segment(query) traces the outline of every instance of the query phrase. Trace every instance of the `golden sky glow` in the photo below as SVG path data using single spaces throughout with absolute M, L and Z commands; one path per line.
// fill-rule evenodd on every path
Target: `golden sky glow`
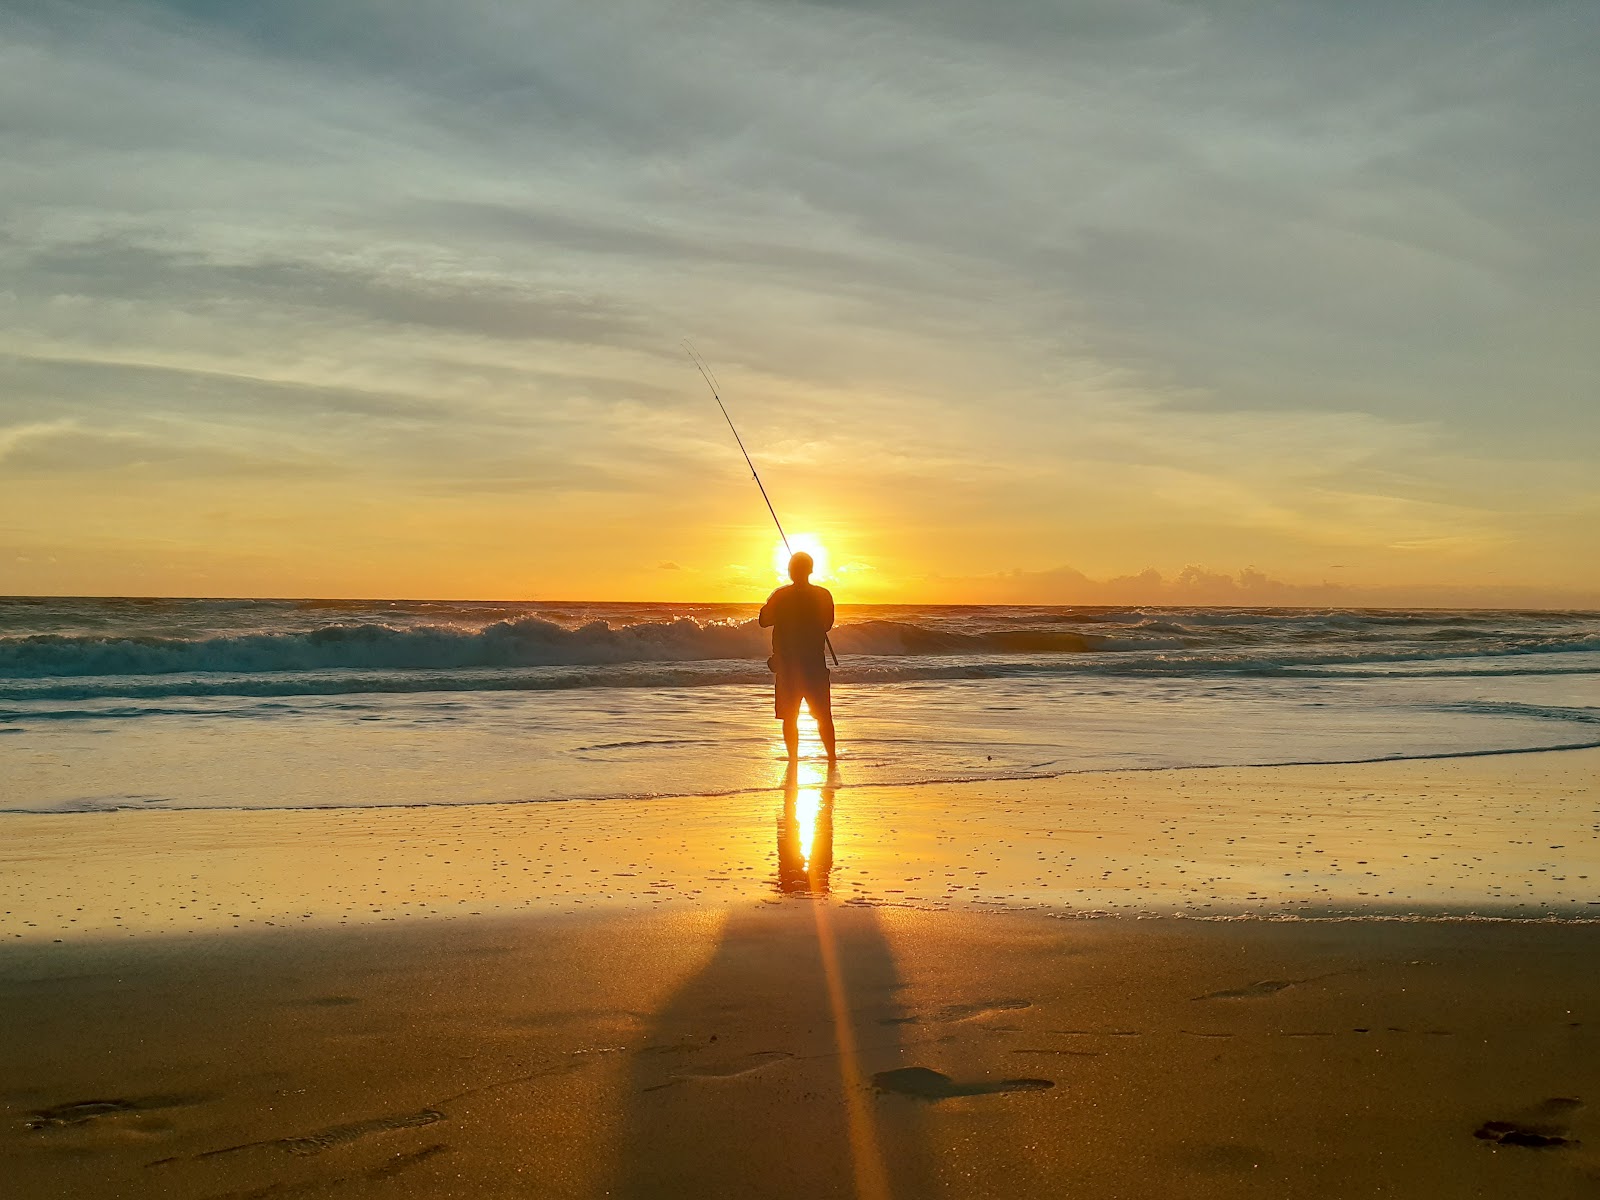
M 1015 4 L 997 21 L 980 5 L 722 3 L 582 5 L 352 1 L 341 5 L 76 5 L 2 16 L 6 231 L 0 242 L 0 593 L 759 600 L 771 589 L 771 521 L 680 340 L 705 353 L 785 524 L 823 539 L 840 602 L 1600 604 L 1600 341 L 1596 36 L 1585 4 L 1436 6 Z
M 817 534 L 808 532 L 787 534 L 787 541 L 779 540 L 774 544 L 773 559 L 775 579 L 781 584 L 790 582 L 789 565 L 794 554 L 804 553 L 811 556 L 813 568 L 810 578 L 813 583 L 824 584 L 832 582 L 831 559 L 826 546 Z

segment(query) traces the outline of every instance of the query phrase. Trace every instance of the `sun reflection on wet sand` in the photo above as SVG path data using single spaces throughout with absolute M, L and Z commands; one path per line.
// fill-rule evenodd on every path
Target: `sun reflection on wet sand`
M 803 759 L 788 766 L 783 780 L 783 804 L 777 820 L 778 852 L 778 890 L 787 894 L 827 895 L 833 862 L 833 814 L 835 790 L 838 784 L 837 769 Z

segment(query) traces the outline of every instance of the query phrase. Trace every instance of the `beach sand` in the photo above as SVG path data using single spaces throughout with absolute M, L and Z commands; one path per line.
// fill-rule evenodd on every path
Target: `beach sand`
M 1442 912 L 1580 916 L 1596 859 L 1597 754 L 1579 752 L 1352 766 L 1126 773 L 1017 783 L 834 791 L 815 775 L 782 794 L 623 804 L 299 812 L 145 812 L 0 817 L 0 1195 L 23 1197 L 434 1197 L 1595 1196 L 1600 1184 L 1600 924 L 1579 920 L 1436 919 Z M 1343 919 L 1271 919 L 1311 909 L 1351 913 Z

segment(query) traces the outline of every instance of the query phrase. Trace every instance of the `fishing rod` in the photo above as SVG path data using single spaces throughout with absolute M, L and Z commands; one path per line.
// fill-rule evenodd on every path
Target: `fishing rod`
M 786 551 L 793 557 L 793 552 L 780 520 L 743 442 L 720 395 L 714 376 L 709 367 L 689 342 L 685 341 L 683 345 L 705 381 L 734 437 L 779 533 Z M 838 657 L 825 631 L 824 636 L 825 644 L 835 666 L 839 666 Z

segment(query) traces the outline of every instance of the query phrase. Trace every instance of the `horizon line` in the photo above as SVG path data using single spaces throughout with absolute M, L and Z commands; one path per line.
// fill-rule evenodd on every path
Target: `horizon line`
M 1009 602 L 840 601 L 839 608 L 997 608 L 1020 609 L 1145 609 L 1251 611 L 1263 610 L 1304 611 L 1569 613 L 1600 616 L 1600 605 L 1589 607 L 1553 604 L 1503 605 L 1428 605 L 1247 603 L 1041 602 Z M 21 593 L 0 595 L 0 603 L 20 601 L 248 601 L 286 603 L 374 603 L 587 606 L 609 605 L 710 606 L 759 606 L 760 598 L 733 600 L 670 600 L 412 596 L 322 596 L 204 595 L 139 594 Z

